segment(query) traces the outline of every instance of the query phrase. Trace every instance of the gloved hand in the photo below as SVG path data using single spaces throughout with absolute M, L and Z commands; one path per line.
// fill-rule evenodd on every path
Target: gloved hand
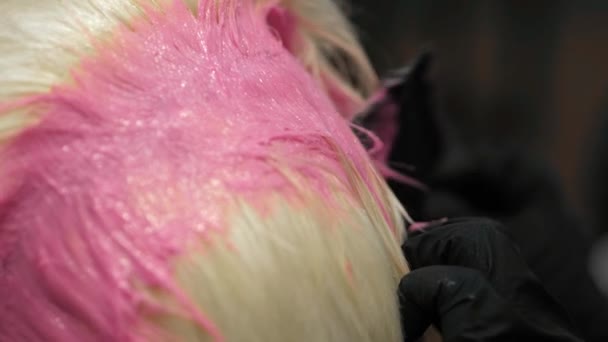
M 505 224 L 499 228 L 517 245 L 528 264 L 547 290 L 567 311 L 578 331 L 589 342 L 608 342 L 608 299 L 602 295 L 590 277 L 587 262 L 591 241 L 583 221 L 576 217 L 561 191 L 557 177 L 546 164 L 523 148 L 503 146 L 488 146 L 476 147 L 464 144 L 458 137 L 459 133 L 444 114 L 436 109 L 433 98 L 433 85 L 429 77 L 431 59 L 426 53 L 404 72 L 400 73 L 400 82 L 391 76 L 387 91 L 388 97 L 365 113 L 365 122 L 373 131 L 375 118 L 387 108 L 398 108 L 392 124 L 399 129 L 388 144 L 391 148 L 387 161 L 390 166 L 412 165 L 414 172 L 406 172 L 428 186 L 426 191 L 393 181 L 389 182 L 396 195 L 406 206 L 412 217 L 421 222 L 446 217 L 481 216 L 496 218 Z
M 445 341 L 583 341 L 573 334 L 565 312 L 546 292 L 534 274 L 529 270 L 520 254 L 508 238 L 500 232 L 498 223 L 485 219 L 458 219 L 415 233 L 404 243 L 403 250 L 413 271 L 404 277 L 399 287 L 405 341 L 416 341 L 432 323 L 438 327 Z
M 460 159 L 458 163 L 444 163 L 429 179 L 431 191 L 425 194 L 420 203 L 420 219 L 442 217 L 459 217 L 465 215 L 490 216 L 503 222 L 502 231 L 517 244 L 530 267 L 537 275 L 547 290 L 566 309 L 585 340 L 591 342 L 608 342 L 608 299 L 601 294 L 589 273 L 588 256 L 592 243 L 584 224 L 574 213 L 561 192 L 557 178 L 548 167 L 519 151 L 496 149 L 468 149 L 469 157 Z M 408 198 L 400 198 L 407 204 Z

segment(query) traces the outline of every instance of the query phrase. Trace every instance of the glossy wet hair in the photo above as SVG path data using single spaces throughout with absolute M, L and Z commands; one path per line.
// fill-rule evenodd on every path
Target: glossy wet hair
M 375 77 L 345 18 L 331 0 L 284 1 L 210 0 L 206 1 L 62 0 L 29 1 L 11 0 L 0 5 L 7 18 L 0 26 L 0 79 L 2 153 L 0 157 L 0 340 L 39 341 L 225 341 L 401 341 L 396 287 L 407 268 L 398 245 L 404 237 L 402 209 L 350 131 L 348 119 L 375 86 Z

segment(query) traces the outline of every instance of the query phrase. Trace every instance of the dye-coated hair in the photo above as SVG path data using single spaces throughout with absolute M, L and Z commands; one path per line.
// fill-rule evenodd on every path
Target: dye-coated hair
M 0 341 L 401 341 L 396 286 L 408 269 L 398 247 L 403 235 L 401 208 L 351 131 L 348 120 L 375 85 L 375 77 L 346 20 L 330 0 L 275 1 L 219 0 L 214 1 L 58 0 L 31 1 L 11 0 L 0 5 L 7 18 L 0 27 L 0 85 L 0 137 Z

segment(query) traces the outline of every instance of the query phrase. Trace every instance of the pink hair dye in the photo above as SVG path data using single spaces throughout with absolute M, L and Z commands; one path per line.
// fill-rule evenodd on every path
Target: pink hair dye
M 308 178 L 320 193 L 330 192 L 326 175 L 330 174 L 346 183 L 346 175 L 333 146 L 337 146 L 364 176 L 370 160 L 345 121 L 319 86 L 267 26 L 266 11 L 258 11 L 244 1 L 235 1 L 217 8 L 214 1 L 202 1 L 196 16 L 178 0 L 165 10 L 146 10 L 146 18 L 135 19 L 130 28 L 119 27 L 109 40 L 97 43 L 98 51 L 73 69 L 71 82 L 55 86 L 50 92 L 27 100 L 42 114 L 42 120 L 5 147 L 2 156 L 0 207 L 0 341 L 145 341 L 155 334 L 154 328 L 141 323 L 143 314 L 159 309 L 150 298 L 137 291 L 133 284 L 164 289 L 175 295 L 194 320 L 217 341 L 224 339 L 213 323 L 182 294 L 172 278 L 172 260 L 183 252 L 190 241 L 204 240 L 209 234 L 222 234 L 226 228 L 223 209 L 230 198 L 237 196 L 256 204 L 271 192 L 295 197 L 295 189 L 276 167 L 278 161 Z M 271 12 L 272 22 L 281 21 L 276 12 Z M 287 23 L 275 24 L 290 29 Z

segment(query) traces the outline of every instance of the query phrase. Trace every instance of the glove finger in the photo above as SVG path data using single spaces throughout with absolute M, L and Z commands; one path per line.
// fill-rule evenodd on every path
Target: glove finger
M 457 339 L 475 341 L 485 340 L 500 341 L 512 341 L 516 332 L 520 332 L 518 327 L 514 326 L 518 321 L 513 314 L 505 300 L 499 296 L 481 273 L 475 270 L 454 266 L 430 266 L 413 271 L 402 279 L 399 289 L 400 308 L 405 341 L 415 341 L 422 336 L 428 327 L 433 323 L 439 329 L 446 341 Z
M 508 238 L 500 231 L 501 227 L 496 221 L 480 218 L 462 218 L 450 220 L 443 224 L 413 235 L 403 244 L 403 250 L 412 269 L 433 265 L 456 265 L 479 270 L 492 284 L 498 292 L 508 297 L 517 289 L 512 288 L 513 277 L 522 278 L 534 277 L 516 248 Z

